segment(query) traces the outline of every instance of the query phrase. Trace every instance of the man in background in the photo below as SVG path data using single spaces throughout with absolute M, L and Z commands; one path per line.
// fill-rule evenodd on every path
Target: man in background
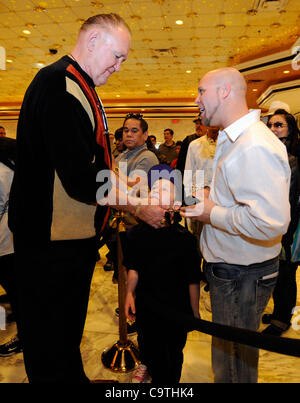
M 178 158 L 177 166 L 176 168 L 181 172 L 182 178 L 184 177 L 184 173 L 186 158 L 189 146 L 192 141 L 199 138 L 204 135 L 207 134 L 207 127 L 203 126 L 201 120 L 200 116 L 198 115 L 193 121 L 195 124 L 195 133 L 192 134 L 185 137 L 182 143 L 180 152 Z
M 161 163 L 169 165 L 171 164 L 173 160 L 177 158 L 176 149 L 176 145 L 174 141 L 173 142 L 174 131 L 171 129 L 165 129 L 164 132 L 164 136 L 165 142 L 159 145 L 159 159 Z
M 4 127 L 2 126 L 0 126 L 0 138 L 6 137 L 6 131 Z
M 124 145 L 123 138 L 123 128 L 121 127 L 115 131 L 114 137 L 115 139 L 115 148 L 112 153 L 113 157 L 116 158 L 124 151 L 126 150 L 126 146 Z

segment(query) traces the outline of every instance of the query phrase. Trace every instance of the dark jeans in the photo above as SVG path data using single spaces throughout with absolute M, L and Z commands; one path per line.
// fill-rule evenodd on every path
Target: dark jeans
M 213 322 L 235 327 L 256 331 L 258 330 L 262 314 L 273 292 L 278 276 L 278 269 L 279 263 L 277 258 L 258 264 L 253 264 L 248 266 L 219 263 L 208 263 L 205 267 L 205 274 L 209 283 L 212 311 L 212 316 Z M 212 364 L 214 375 L 214 379 L 216 383 L 253 383 L 257 382 L 258 374 L 258 368 L 259 350 L 249 346 L 227 341 L 219 338 L 213 337 L 212 346 Z
M 15 299 L 16 299 L 15 292 L 14 268 L 14 258 L 15 258 L 14 254 L 7 254 L 9 255 L 0 256 L 0 284 L 6 292 L 12 311 L 15 317 L 16 312 Z
M 156 318 L 152 318 L 144 311 L 140 311 L 137 317 L 137 321 L 138 343 L 140 355 L 140 359 L 143 364 L 147 366 L 148 373 L 152 378 L 152 383 L 161 384 L 170 384 L 179 383 L 181 376 L 183 361 L 183 350 L 185 346 L 187 338 L 187 332 L 180 328 L 169 326 Z
M 297 296 L 297 292 L 296 273 L 298 265 L 299 264 L 288 261 L 280 260 L 279 269 L 279 275 L 273 294 L 274 306 L 274 310 L 272 316 L 272 320 L 278 321 L 286 325 L 289 325 L 292 317 L 293 316 L 292 311 L 296 304 Z
M 91 281 L 97 256 L 96 238 L 86 240 L 58 242 L 51 242 L 47 247 L 36 249 L 22 249 L 19 244 L 16 253 L 16 272 L 18 304 L 18 327 L 23 347 L 25 368 L 30 383 L 57 383 L 61 382 L 84 383 L 89 382 L 84 372 L 81 356 L 80 347 L 87 311 Z

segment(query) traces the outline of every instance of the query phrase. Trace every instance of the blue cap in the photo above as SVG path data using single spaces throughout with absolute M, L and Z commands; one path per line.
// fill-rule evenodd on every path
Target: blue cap
M 173 170 L 169 165 L 163 164 L 159 164 L 154 166 L 148 171 L 148 184 L 150 189 L 151 189 L 155 182 L 160 179 L 165 179 L 170 180 L 174 185 L 174 175 L 169 175 L 171 174 Z

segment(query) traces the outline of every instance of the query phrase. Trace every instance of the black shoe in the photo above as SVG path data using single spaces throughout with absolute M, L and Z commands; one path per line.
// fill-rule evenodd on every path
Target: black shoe
M 273 317 L 273 315 L 271 314 L 264 314 L 262 317 L 262 323 L 265 324 L 270 324 Z
M 19 341 L 18 337 L 15 337 L 6 343 L 2 345 L 0 345 L 0 357 L 8 357 L 18 353 L 21 353 L 23 350 L 21 346 L 20 339 Z
M 282 328 L 277 326 L 272 323 L 268 326 L 268 327 L 261 332 L 261 334 L 266 335 L 277 336 L 279 337 L 285 332 L 289 329 L 290 325 L 285 329 Z

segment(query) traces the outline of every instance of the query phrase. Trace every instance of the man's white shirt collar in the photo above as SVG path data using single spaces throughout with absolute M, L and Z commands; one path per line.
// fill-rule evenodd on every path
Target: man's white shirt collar
M 261 111 L 259 109 L 257 110 L 250 110 L 248 114 L 237 120 L 221 132 L 219 133 L 223 133 L 227 135 L 232 142 L 235 142 L 240 135 L 245 131 L 254 123 L 260 120 L 260 115 Z

